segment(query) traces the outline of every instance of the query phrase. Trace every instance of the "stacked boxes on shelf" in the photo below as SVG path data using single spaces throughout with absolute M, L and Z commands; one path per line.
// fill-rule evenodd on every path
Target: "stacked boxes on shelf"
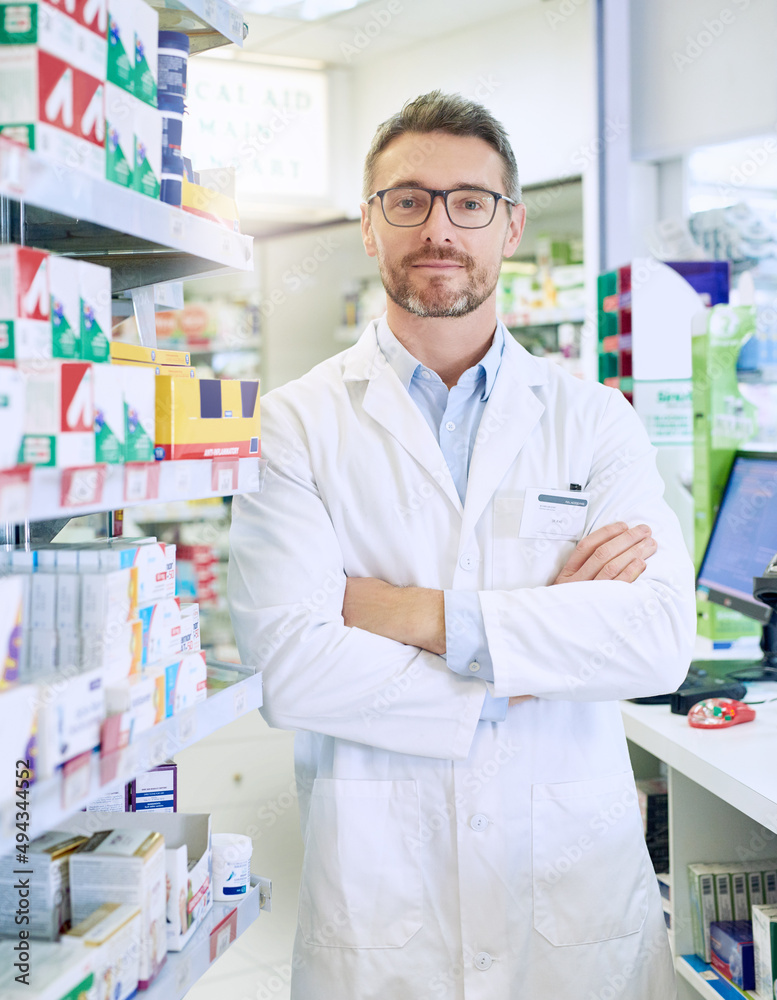
M 218 555 L 212 546 L 203 544 L 195 545 L 178 545 L 178 562 L 177 593 L 182 599 L 196 600 L 199 605 L 214 604 L 218 599 Z
M 0 133 L 36 151 L 49 160 L 99 179 L 106 178 L 156 199 L 160 196 L 162 124 L 157 107 L 157 57 L 158 13 L 143 0 L 99 0 L 93 3 L 61 4 L 41 0 L 4 5 L 0 35 Z
M 620 388 L 629 401 L 633 401 L 631 283 L 631 265 L 600 275 L 597 281 L 599 381 L 607 385 Z
M 46 158 L 96 178 L 105 177 L 105 119 L 104 98 L 107 51 L 107 20 L 105 3 L 67 4 L 65 8 L 39 0 L 3 5 L 3 17 L 0 26 L 0 133 L 36 151 Z
M 36 777 L 47 777 L 67 761 L 102 744 L 103 755 L 127 745 L 144 730 L 206 698 L 206 665 L 199 646 L 198 608 L 184 605 L 175 597 L 175 546 L 158 544 L 153 537 L 81 546 L 56 545 L 35 551 L 6 551 L 5 576 L 0 576 L 0 594 L 8 600 L 9 610 L 1 622 L 5 630 L 0 638 L 17 658 L 15 667 L 4 675 L 7 692 L 0 693 L 0 709 L 7 738 L 12 741 L 17 757 L 28 757 L 28 743 L 35 734 L 33 753 Z M 8 698 L 23 689 L 25 706 L 17 705 L 18 698 Z M 184 627 L 188 631 L 185 649 L 182 637 Z M 45 697 L 55 689 L 57 698 Z
M 753 906 L 777 904 L 777 858 L 750 862 L 710 863 L 695 863 L 688 866 L 689 885 L 694 947 L 697 956 L 705 962 L 711 962 L 711 948 L 710 927 L 714 922 L 737 921 L 752 921 Z

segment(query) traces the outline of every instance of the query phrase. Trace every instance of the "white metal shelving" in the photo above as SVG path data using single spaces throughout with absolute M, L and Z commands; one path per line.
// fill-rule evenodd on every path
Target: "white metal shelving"
M 129 746 L 106 757 L 95 752 L 83 760 L 83 766 L 76 770 L 61 768 L 51 777 L 32 784 L 29 797 L 30 829 L 27 833 L 31 839 L 66 822 L 67 818 L 98 798 L 121 788 L 129 781 L 201 739 L 262 705 L 261 674 L 256 674 L 251 668 L 235 666 L 234 670 L 242 679 L 220 690 L 213 690 L 205 701 L 160 723 L 143 733 Z M 16 817 L 15 802 L 0 803 L 0 856 L 13 849 Z M 2 695 L 0 695 L 0 723 L 2 719 Z
M 210 912 L 181 952 L 168 952 L 165 964 L 157 978 L 142 995 L 147 1000 L 181 1000 L 195 983 L 249 926 L 258 919 L 261 909 L 269 909 L 269 881 L 252 876 L 250 892 L 237 904 L 215 902 Z M 234 918 L 226 920 L 234 912 Z
M 180 0 L 147 0 L 159 12 L 159 30 L 174 30 L 186 33 L 190 38 L 190 54 L 195 54 L 221 45 L 234 44 L 242 47 L 247 30 L 241 11 L 226 0 L 189 0 L 185 3 Z

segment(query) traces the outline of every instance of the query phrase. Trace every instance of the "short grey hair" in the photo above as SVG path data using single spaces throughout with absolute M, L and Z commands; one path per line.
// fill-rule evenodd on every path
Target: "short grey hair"
M 506 195 L 517 202 L 521 202 L 521 191 L 516 160 L 505 128 L 485 107 L 459 94 L 444 94 L 439 90 L 435 90 L 405 103 L 402 109 L 379 126 L 365 158 L 363 182 L 363 197 L 367 198 L 373 191 L 373 182 L 377 158 L 393 139 L 405 134 L 424 134 L 442 132 L 453 135 L 480 138 L 494 148 L 501 158 L 503 165 L 503 179 Z

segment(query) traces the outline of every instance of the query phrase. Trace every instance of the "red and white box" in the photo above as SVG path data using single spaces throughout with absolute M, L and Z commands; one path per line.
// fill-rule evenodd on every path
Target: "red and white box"
M 101 179 L 105 173 L 105 137 L 104 82 L 37 46 L 4 46 L 0 69 L 0 127 L 11 123 L 14 127 L 14 137 L 23 141 L 26 133 L 28 145 L 47 159 Z
M 64 468 L 91 465 L 95 462 L 94 409 L 92 364 L 85 362 L 50 362 L 38 364 L 20 364 L 19 368 L 27 377 L 24 435 L 21 452 L 23 464 L 51 465 Z
M 12 361 L 19 360 L 37 361 L 50 359 L 52 355 L 52 341 L 50 323 L 50 300 L 48 270 L 48 254 L 43 251 L 8 244 L 0 247 L 0 360 Z

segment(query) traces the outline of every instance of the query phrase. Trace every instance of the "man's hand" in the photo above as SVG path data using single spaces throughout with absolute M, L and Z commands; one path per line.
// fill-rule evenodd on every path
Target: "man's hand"
M 416 587 L 397 587 L 376 578 L 347 578 L 343 609 L 343 618 L 346 626 L 357 627 L 402 643 L 419 647 L 440 655 L 446 653 L 446 641 L 443 591 Z
M 598 529 L 582 539 L 555 580 L 553 584 L 595 580 L 615 580 L 632 583 L 646 570 L 646 559 L 657 550 L 657 544 L 652 537 L 650 526 L 642 524 L 630 529 L 622 521 Z

